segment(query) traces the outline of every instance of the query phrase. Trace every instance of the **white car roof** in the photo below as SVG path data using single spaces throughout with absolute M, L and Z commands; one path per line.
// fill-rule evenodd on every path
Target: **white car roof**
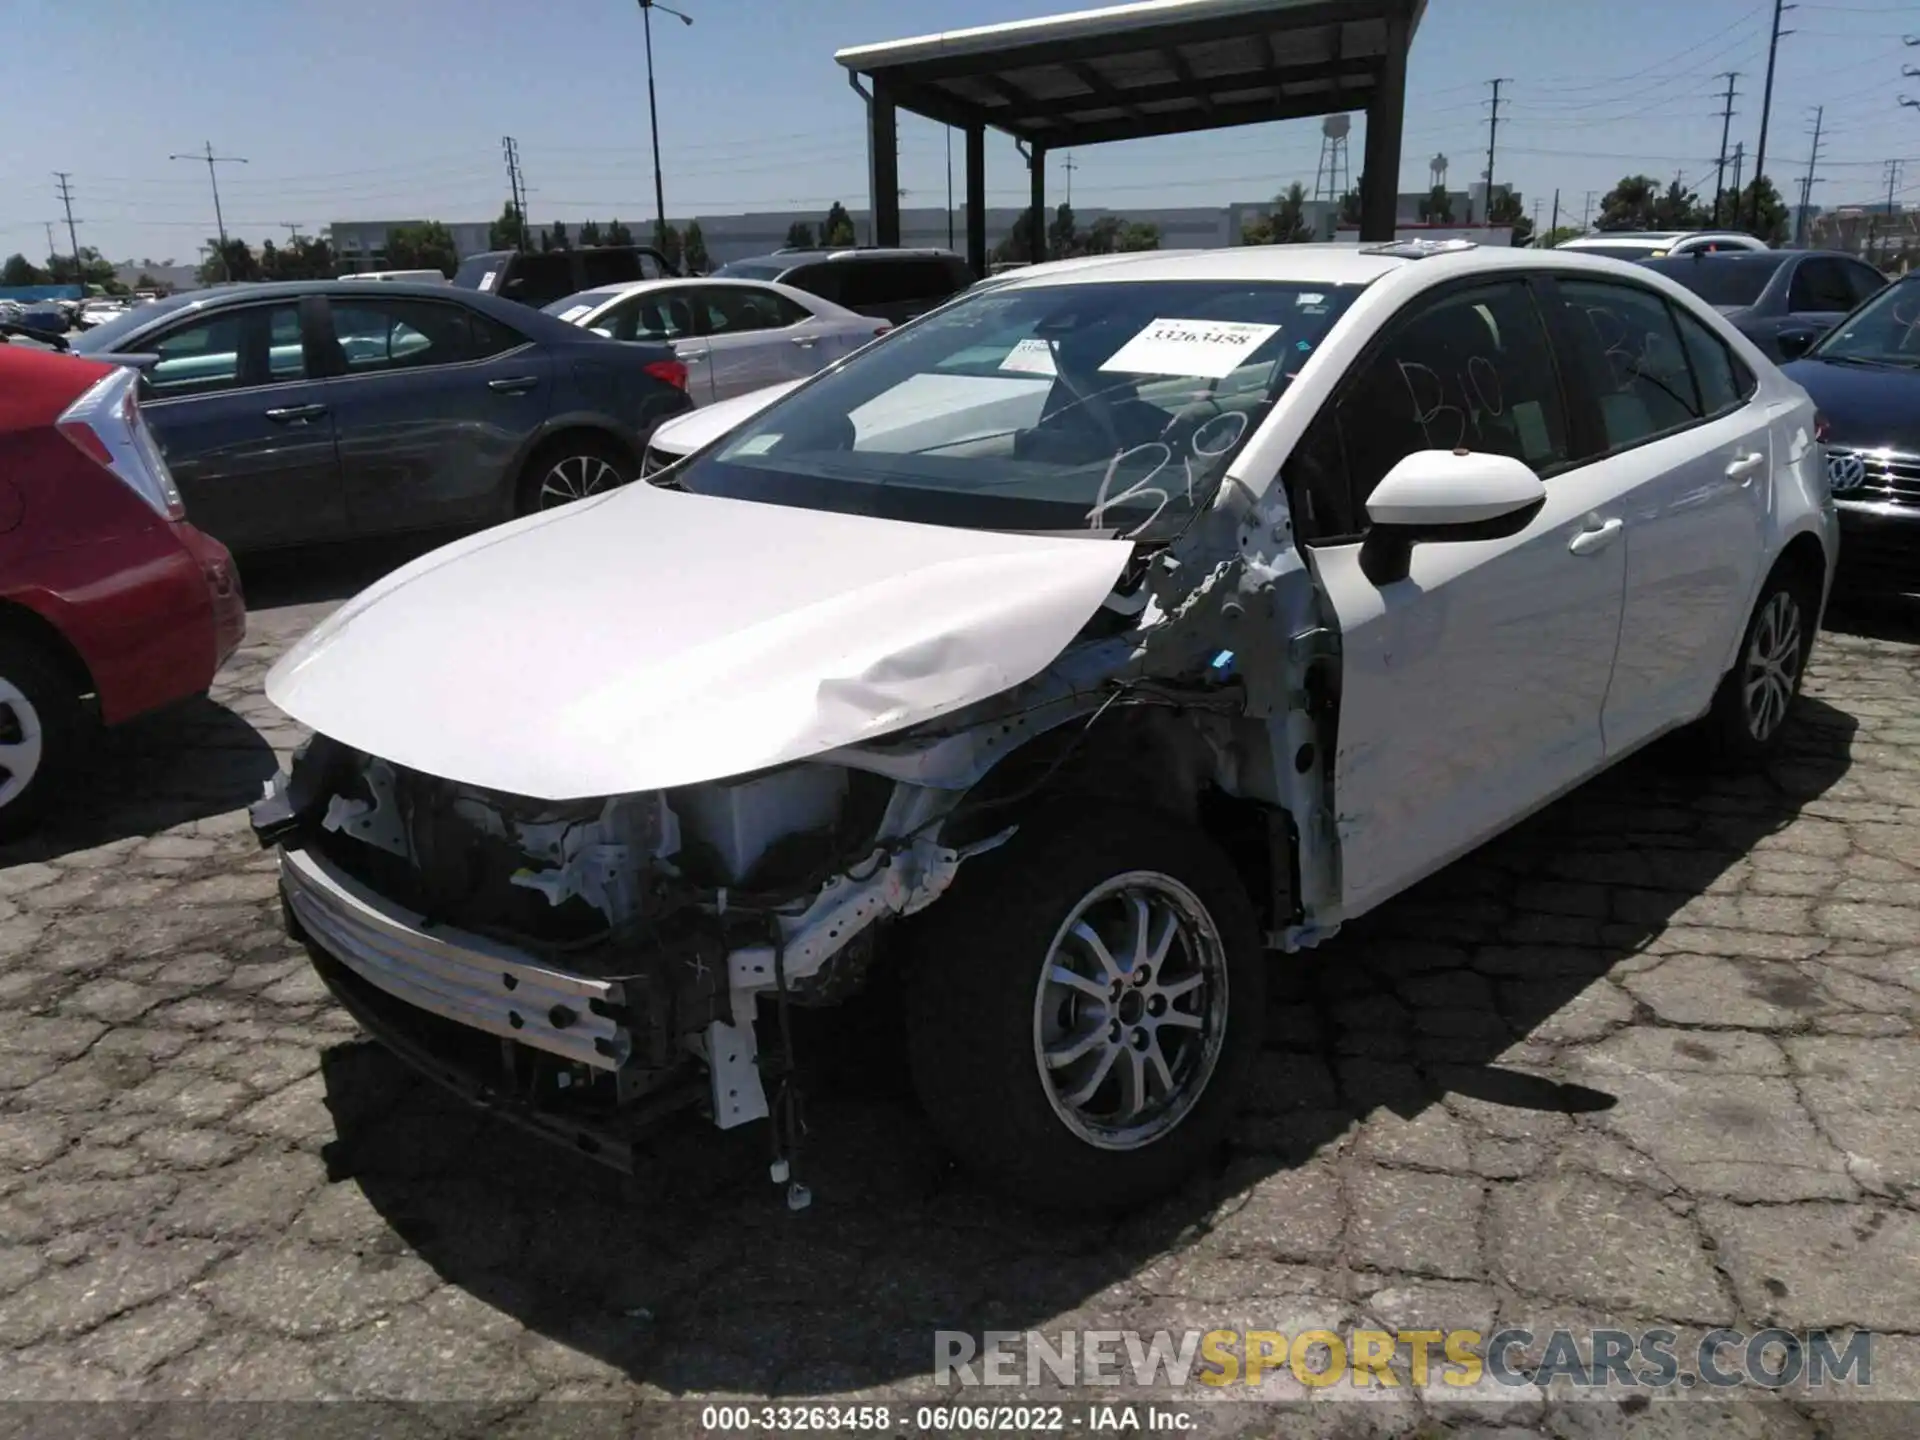
M 653 279 L 613 283 L 581 291 L 570 297 L 580 304 L 592 304 L 595 309 L 603 308 L 607 303 L 635 294 L 659 291 L 663 292 L 690 286 L 763 290 L 778 293 L 824 319 L 865 318 L 816 294 L 776 281 L 736 277 L 665 277 Z

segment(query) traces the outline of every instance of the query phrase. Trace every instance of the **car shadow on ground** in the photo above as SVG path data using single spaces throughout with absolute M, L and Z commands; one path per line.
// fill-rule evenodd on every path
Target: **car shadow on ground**
M 252 611 L 343 601 L 420 556 L 460 536 L 458 531 L 414 534 L 269 551 L 243 556 L 238 563 L 249 607 Z
M 1830 601 L 1822 628 L 1868 639 L 1907 643 L 1920 642 L 1920 596 L 1898 595 L 1854 595 L 1837 594 Z
M 204 696 L 87 736 L 69 780 L 37 829 L 18 841 L 0 845 L 0 869 L 31 861 L 42 861 L 124 840 L 148 836 L 194 821 L 228 813 L 257 799 L 278 765 L 271 746 L 244 717 Z
M 817 1197 L 811 1210 L 791 1215 L 768 1177 L 765 1127 L 724 1134 L 692 1120 L 658 1136 L 627 1180 L 467 1110 L 366 1041 L 333 1048 L 323 1074 L 338 1133 L 327 1154 L 334 1178 L 358 1184 L 399 1236 L 448 1280 L 541 1333 L 662 1389 L 813 1395 L 928 1375 L 935 1332 L 1095 1324 L 1112 1291 L 1234 1225 L 1252 1247 L 1217 1252 L 1284 1259 L 1314 1200 L 1304 1168 L 1378 1109 L 1414 1117 L 1446 1095 L 1478 1100 L 1514 1113 L 1603 1111 L 1613 1096 L 1539 1077 L 1501 1058 L 1675 923 L 1707 925 L 1695 912 L 1756 842 L 1781 830 L 1847 772 L 1855 722 L 1823 701 L 1804 699 L 1796 711 L 1788 749 L 1764 777 L 1708 775 L 1684 740 L 1658 744 L 1365 918 L 1315 954 L 1281 960 L 1269 1039 L 1241 1122 L 1214 1167 L 1169 1200 L 1120 1221 L 1030 1213 L 955 1171 L 933 1145 L 900 1080 L 899 1047 L 884 1006 L 816 1015 L 805 1048 L 832 1061 L 814 1069 L 803 1170 Z M 1729 963 L 1752 992 L 1784 1006 L 1812 1004 L 1798 971 L 1734 958 Z

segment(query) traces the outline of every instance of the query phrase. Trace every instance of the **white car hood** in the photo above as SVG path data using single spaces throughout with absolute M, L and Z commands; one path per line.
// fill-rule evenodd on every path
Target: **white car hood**
M 675 458 L 692 453 L 739 425 L 800 385 L 803 380 L 794 380 L 767 387 L 698 408 L 660 424 L 650 437 L 649 446 Z
M 937 527 L 703 496 L 639 485 L 480 533 L 404 566 L 324 620 L 268 673 L 266 695 L 294 720 L 352 747 L 438 777 L 532 798 L 565 800 L 656 789 L 739 775 L 868 740 L 974 703 L 1031 678 L 1059 655 L 1109 594 L 1132 550 L 1126 543 Z

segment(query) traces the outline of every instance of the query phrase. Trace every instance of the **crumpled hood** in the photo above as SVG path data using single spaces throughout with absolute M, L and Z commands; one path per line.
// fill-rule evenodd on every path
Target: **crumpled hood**
M 267 676 L 266 695 L 293 719 L 352 747 L 435 776 L 532 798 L 563 800 L 655 789 L 743 774 L 876 737 L 969 705 L 1033 677 L 1071 642 L 1115 585 L 1133 547 L 1121 542 L 945 528 L 689 494 L 639 485 L 481 533 L 416 560 L 350 601 L 308 634 Z

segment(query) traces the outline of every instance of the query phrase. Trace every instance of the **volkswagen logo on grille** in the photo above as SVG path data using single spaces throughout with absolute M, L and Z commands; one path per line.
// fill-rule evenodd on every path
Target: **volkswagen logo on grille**
M 1858 454 L 1846 453 L 1835 453 L 1828 456 L 1827 466 L 1830 489 L 1835 495 L 1850 492 L 1865 484 L 1866 468 L 1864 460 Z

